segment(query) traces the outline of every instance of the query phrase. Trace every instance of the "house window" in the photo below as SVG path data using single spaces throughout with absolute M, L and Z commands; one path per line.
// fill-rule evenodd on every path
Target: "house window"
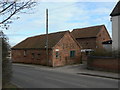
M 90 54 L 89 53 L 89 51 L 86 51 L 86 55 Z
M 98 36 L 101 37 L 101 34 Z
M 24 50 L 24 58 L 26 56 L 27 52 L 28 51 Z
M 33 52 L 32 54 L 32 58 L 35 58 L 35 54 Z
M 85 44 L 88 45 L 88 42 Z
M 40 53 L 38 53 L 38 56 L 40 56 Z
M 59 53 L 60 52 L 56 51 L 56 58 L 59 58 Z
M 40 58 L 40 55 L 42 54 L 38 53 L 36 57 L 39 61 Z
M 75 57 L 75 51 L 70 51 L 70 57 Z

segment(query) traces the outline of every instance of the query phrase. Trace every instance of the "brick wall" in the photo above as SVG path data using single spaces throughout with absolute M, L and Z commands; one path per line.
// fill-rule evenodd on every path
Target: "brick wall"
M 120 65 L 119 67 L 120 59 L 112 58 L 107 58 L 101 57 L 103 58 L 97 58 L 91 57 L 88 59 L 88 63 L 87 64 L 89 69 L 93 69 L 100 70 L 110 71 L 117 72 L 119 70 L 120 72 Z
M 75 39 L 81 44 L 79 45 L 83 46 L 83 49 L 92 49 L 96 48 L 96 38 L 81 38 L 79 39 Z
M 25 56 L 24 53 L 25 50 L 12 50 L 12 60 L 13 62 L 24 63 L 31 63 L 36 64 L 47 65 L 46 52 L 46 50 L 26 50 L 26 54 Z M 49 50 L 49 54 L 50 66 L 52 64 L 51 59 L 51 50 Z M 34 57 L 33 55 L 34 52 Z
M 80 63 L 81 51 L 80 53 L 81 49 L 80 46 L 77 44 L 69 33 L 66 33 L 64 37 L 50 50 L 49 51 L 49 65 L 52 66 L 61 66 L 69 64 Z M 12 50 L 12 56 L 13 62 L 30 63 L 39 64 L 43 65 L 47 65 L 46 51 L 45 49 L 43 50 L 37 50 L 33 49 L 31 50 L 26 50 L 26 56 L 23 54 L 25 54 L 25 50 Z M 70 51 L 75 51 L 75 57 L 72 57 L 71 59 L 70 55 Z M 59 55 L 57 59 L 56 57 L 56 51 L 58 51 Z M 34 58 L 32 54 L 32 53 L 34 53 Z
M 90 49 L 103 48 L 102 42 L 106 41 L 111 40 L 111 39 L 108 32 L 107 31 L 106 29 L 105 31 L 105 27 L 102 27 L 101 31 L 96 35 L 96 37 L 82 38 L 75 39 L 81 44 L 79 45 L 83 46 L 83 49 Z
M 69 34 L 70 33 L 66 33 L 65 35 L 57 45 L 56 44 L 53 50 L 53 63 L 54 61 L 53 65 L 56 66 L 61 66 L 69 64 L 80 63 L 81 52 L 80 51 L 81 49 L 78 45 Z M 70 51 L 75 51 L 75 57 L 70 57 Z M 59 52 L 59 56 L 60 57 L 56 58 L 56 50 L 60 50 L 57 52 Z
M 106 31 L 104 27 L 103 26 L 101 30 L 98 34 L 96 40 L 96 44 L 98 47 L 99 48 L 104 48 L 102 42 L 111 40 L 111 36 L 110 38 L 108 31 L 107 33 L 107 29 Z

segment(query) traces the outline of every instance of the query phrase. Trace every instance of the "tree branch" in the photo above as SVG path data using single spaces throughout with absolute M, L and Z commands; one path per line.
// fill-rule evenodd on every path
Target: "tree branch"
M 1 13 L 5 11 L 16 3 L 17 2 L 14 2 L 8 6 L 1 11 L 0 12 Z
M 5 14 L 7 16 L 9 16 L 4 19 L 5 20 L 0 21 L 0 24 L 3 24 L 10 19 L 11 19 L 12 15 L 13 17 L 14 15 L 22 10 L 32 8 L 32 6 L 35 5 L 33 4 L 37 2 L 33 2 L 30 0 L 26 2 L 23 2 L 19 3 L 21 2 L 17 3 L 17 0 L 16 0 L 8 6 L 2 10 L 1 9 L 0 14 L 4 15 Z
M 11 15 L 1 22 L 0 23 L 1 24 L 2 24 L 11 18 L 16 12 L 15 10 Z

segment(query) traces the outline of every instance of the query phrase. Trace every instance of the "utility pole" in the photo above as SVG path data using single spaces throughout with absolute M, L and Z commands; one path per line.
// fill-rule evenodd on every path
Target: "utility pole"
M 48 9 L 46 9 L 46 53 L 47 57 L 46 55 L 47 65 L 49 65 L 49 61 L 48 52 Z

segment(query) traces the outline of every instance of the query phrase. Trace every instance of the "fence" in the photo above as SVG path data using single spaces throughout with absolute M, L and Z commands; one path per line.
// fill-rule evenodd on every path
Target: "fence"
M 120 64 L 119 66 L 120 62 L 120 58 L 108 57 L 92 56 L 89 56 L 88 59 L 87 63 L 88 69 L 101 70 L 107 71 L 118 72 L 120 71 Z

